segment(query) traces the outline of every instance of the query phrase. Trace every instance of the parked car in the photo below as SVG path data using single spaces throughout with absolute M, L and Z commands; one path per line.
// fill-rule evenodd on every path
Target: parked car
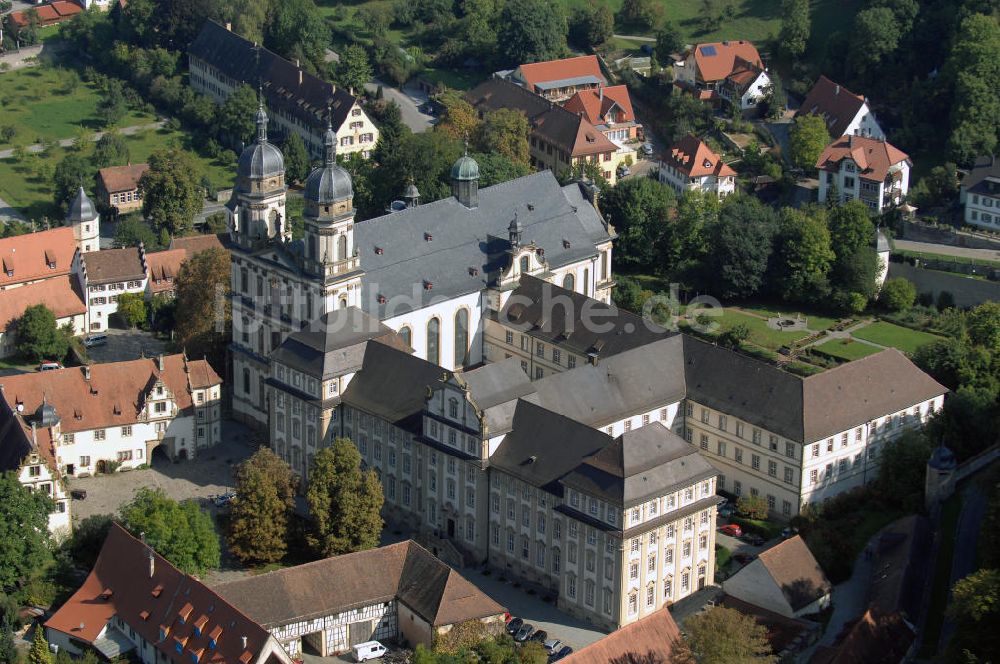
M 719 529 L 720 532 L 726 535 L 733 537 L 741 537 L 743 534 L 741 527 L 738 524 L 732 523 L 721 526 Z
M 523 624 L 523 619 L 515 617 L 506 623 L 506 631 L 513 636 L 516 634 Z
M 229 492 L 215 496 L 211 497 L 216 506 L 221 507 L 228 506 L 232 499 L 236 497 L 236 493 L 233 491 L 229 491 Z
M 654 151 L 653 145 L 648 142 L 642 144 L 641 149 L 642 154 L 646 156 L 652 156 Z
M 534 631 L 533 625 L 525 623 L 519 629 L 514 635 L 514 641 L 521 643 L 527 641 Z
M 107 334 L 100 333 L 98 334 L 90 335 L 84 338 L 83 343 L 85 347 L 89 348 L 102 345 L 106 345 L 108 341 L 108 337 Z
M 72 499 L 79 500 L 85 500 L 87 496 L 87 491 L 83 489 L 73 489 L 70 493 Z
M 727 518 L 731 517 L 735 512 L 735 507 L 730 501 L 726 501 L 719 506 L 717 511 L 718 515 L 722 517 Z
M 624 165 L 619 166 L 617 170 L 618 177 L 621 178 L 625 177 L 631 174 L 630 168 L 626 165 L 622 164 Z
M 536 641 L 540 643 L 544 643 L 547 640 L 548 636 L 547 632 L 544 630 L 537 630 L 529 637 L 528 641 Z
M 43 361 L 39 366 L 37 370 L 41 372 L 53 370 L 62 369 L 63 367 L 59 362 L 49 361 Z
M 377 641 L 370 641 L 358 644 L 352 647 L 355 662 L 363 662 L 368 660 L 380 658 L 387 653 L 387 648 Z
M 549 655 L 553 655 L 557 653 L 563 646 L 560 640 L 556 639 L 551 639 L 544 642 L 543 646 Z
M 549 662 L 554 662 L 562 659 L 568 656 L 573 653 L 573 649 L 568 646 L 563 646 L 556 654 L 549 657 Z
M 748 533 L 743 535 L 741 539 L 746 542 L 754 546 L 760 546 L 764 544 L 766 540 L 761 536 L 756 534 Z
M 797 534 L 797 529 L 789 527 L 784 527 L 781 533 L 782 539 L 788 539 Z

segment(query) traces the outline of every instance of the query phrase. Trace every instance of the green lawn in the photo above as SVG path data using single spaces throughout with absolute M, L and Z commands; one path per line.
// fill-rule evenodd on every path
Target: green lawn
M 50 177 L 38 177 L 38 169 L 43 163 L 53 170 L 68 151 L 62 148 L 53 148 L 45 155 L 30 155 L 24 164 L 16 164 L 13 159 L 0 159 L 0 197 L 16 208 L 20 209 L 29 219 L 58 218 L 59 214 L 53 203 L 53 191 Z M 229 167 L 199 156 L 191 148 L 190 139 L 184 132 L 161 129 L 145 131 L 141 133 L 124 137 L 129 146 L 130 158 L 133 163 L 143 163 L 153 151 L 167 147 L 176 146 L 187 148 L 215 188 L 224 188 L 232 185 L 235 167 Z
M 70 70 L 47 65 L 40 65 L 0 74 L 0 125 L 13 126 L 17 132 L 12 144 L 33 144 L 43 140 L 50 141 L 75 137 L 80 126 L 94 133 L 104 127 L 97 115 L 96 110 L 100 97 L 99 91 L 80 81 L 72 91 L 68 91 L 63 82 Z M 122 127 L 153 122 L 155 118 L 147 114 L 130 111 L 118 125 Z M 1 150 L 12 146 L 0 144 Z
M 750 306 L 739 308 L 745 311 L 769 318 L 772 317 L 784 316 L 793 318 L 800 316 L 805 318 L 809 329 L 816 332 L 828 329 L 840 320 L 836 318 L 808 314 L 790 307 L 774 306 Z
M 875 353 L 879 352 L 879 349 L 873 346 L 855 341 L 842 339 L 832 339 L 830 340 L 811 348 L 814 351 L 840 359 L 850 361 L 862 358 Z
M 878 321 L 852 332 L 852 336 L 885 346 L 896 348 L 907 353 L 912 353 L 923 345 L 943 338 L 929 333 L 914 330 L 883 321 Z
M 723 332 L 741 323 L 746 324 L 750 331 L 749 342 L 773 350 L 808 336 L 808 332 L 800 331 L 791 332 L 775 330 L 768 327 L 765 320 L 731 309 L 725 309 L 723 315 L 715 320 L 720 323 L 721 329 L 718 331 Z

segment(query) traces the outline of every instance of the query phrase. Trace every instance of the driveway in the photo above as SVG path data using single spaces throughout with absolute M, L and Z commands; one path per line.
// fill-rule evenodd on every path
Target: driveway
M 400 107 L 402 120 L 413 132 L 418 133 L 428 129 L 433 125 L 434 117 L 419 110 L 419 106 L 427 101 L 427 94 L 419 90 L 414 86 L 406 85 L 400 90 L 376 79 L 364 86 L 367 91 L 374 94 L 379 86 L 382 86 L 384 97 L 395 102 Z
M 154 357 L 172 352 L 169 348 L 167 341 L 157 338 L 150 333 L 139 330 L 110 329 L 105 332 L 108 336 L 107 344 L 86 349 L 88 354 L 94 363 L 103 363 L 133 360 L 143 357 Z
M 25 216 L 17 209 L 13 207 L 1 198 L 0 199 L 0 222 L 6 222 L 10 220 L 14 220 L 24 222 L 28 221 Z
M 1000 250 L 967 248 L 940 244 L 902 240 L 894 240 L 895 247 L 899 250 L 928 253 L 965 258 L 981 260 L 1000 261 Z

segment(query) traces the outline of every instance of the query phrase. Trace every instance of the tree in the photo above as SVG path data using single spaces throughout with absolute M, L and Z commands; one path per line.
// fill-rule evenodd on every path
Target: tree
M 875 228 L 868 208 L 861 200 L 853 200 L 841 205 L 835 206 L 828 211 L 827 218 L 832 246 L 839 261 L 863 248 L 872 246 L 875 235 Z
M 44 630 L 40 624 L 37 624 L 33 640 L 27 659 L 28 664 L 55 664 L 52 655 L 49 649 L 49 645 L 44 635 Z
M 661 63 L 667 63 L 671 62 L 672 55 L 681 51 L 684 47 L 684 42 L 681 34 L 675 23 L 667 21 L 656 34 L 656 41 L 654 51 L 658 61 Z
M 144 487 L 137 490 L 132 501 L 122 507 L 120 516 L 123 526 L 135 536 L 143 535 L 147 544 L 178 568 L 189 574 L 203 574 L 206 570 L 218 568 L 220 560 L 220 544 L 210 515 L 191 500 L 178 502 L 168 497 L 162 489 Z
M 43 304 L 36 304 L 28 307 L 17 322 L 16 327 L 16 348 L 19 355 L 29 362 L 39 362 L 44 360 L 61 361 L 66 355 L 69 349 L 69 342 L 68 335 L 62 330 L 58 328 L 55 316 L 51 310 Z
M 63 210 L 67 209 L 69 204 L 75 196 L 80 186 L 88 187 L 93 181 L 96 170 L 89 159 L 79 153 L 69 153 L 57 165 L 53 173 L 53 179 L 54 203 Z
M 501 12 L 498 33 L 498 49 L 505 63 L 514 66 L 521 64 L 553 59 L 565 49 L 566 23 L 559 4 L 542 0 L 508 0 Z
M 304 182 L 310 171 L 311 162 L 303 141 L 300 135 L 296 132 L 290 132 L 282 147 L 285 167 L 286 179 L 291 182 Z
M 257 564 L 275 562 L 283 558 L 287 550 L 288 523 L 294 506 L 295 488 L 290 467 L 267 447 L 262 447 L 236 469 L 235 486 L 236 497 L 232 502 L 229 531 L 227 540 L 231 551 L 244 564 Z
M 124 90 L 124 84 L 117 79 L 109 78 L 105 86 L 97 107 L 97 111 L 99 116 L 106 127 L 116 124 L 123 119 L 128 110 Z
M 780 213 L 777 259 L 778 282 L 782 297 L 788 301 L 816 301 L 828 294 L 828 275 L 835 256 L 832 248 L 823 210 L 816 208 L 808 212 L 786 208 Z
M 601 45 L 612 37 L 614 30 L 614 16 L 610 8 L 605 4 L 598 4 L 592 0 L 589 4 L 579 7 L 573 16 L 570 27 L 570 38 L 573 43 L 585 48 Z
M 309 476 L 309 485 L 306 496 L 313 522 L 313 531 L 308 538 L 311 545 L 320 555 L 331 556 L 377 547 L 383 523 L 380 512 L 383 502 L 382 487 L 374 470 L 360 470 L 361 456 L 353 444 L 348 438 L 337 438 L 331 446 L 321 449 L 315 456 Z
M 146 320 L 147 314 L 145 298 L 143 293 L 123 293 L 118 296 L 117 305 L 117 312 L 128 325 L 132 328 L 136 328 Z
M 365 85 L 373 78 L 373 70 L 368 53 L 362 46 L 352 44 L 345 47 L 340 55 L 340 61 L 337 66 L 337 80 L 343 88 L 356 91 L 359 95 L 363 90 Z
M 736 349 L 750 336 L 750 328 L 745 324 L 739 323 L 724 331 L 718 338 L 719 344 L 726 347 Z
M 922 431 L 908 430 L 896 438 L 886 442 L 882 449 L 876 486 L 884 501 L 907 510 L 919 510 L 923 503 L 923 494 L 925 481 L 926 465 L 931 453 L 931 445 Z
M 111 130 L 104 133 L 95 145 L 92 163 L 98 169 L 112 166 L 120 166 L 128 163 L 130 156 L 128 145 L 122 136 L 116 130 Z
M 674 664 L 772 664 L 776 661 L 767 637 L 767 629 L 752 617 L 730 608 L 717 606 L 690 617 L 685 621 L 683 640 L 678 644 L 672 657 Z
M 19 655 L 14 643 L 13 636 L 14 632 L 19 629 L 20 623 L 18 618 L 19 604 L 14 598 L 7 594 L 0 592 L 0 662 L 18 662 Z
M 794 166 L 804 171 L 810 171 L 815 170 L 817 162 L 823 150 L 830 142 L 830 136 L 825 122 L 822 117 L 814 115 L 797 116 L 790 132 L 789 157 Z
M 529 165 L 529 149 L 528 136 L 530 130 L 526 116 L 519 110 L 507 108 L 502 108 L 486 114 L 479 128 L 477 145 L 481 152 L 498 154 L 507 157 L 510 161 L 524 165 Z
M 951 131 L 949 146 L 952 158 L 961 165 L 969 166 L 977 156 L 995 154 L 1000 140 L 1000 99 L 995 93 L 994 83 L 1000 76 L 1000 27 L 993 9 L 993 16 L 983 14 L 972 14 L 963 19 L 949 57 L 942 72 L 944 81 L 954 81 L 950 104 L 951 118 Z
M 620 181 L 613 187 L 604 189 L 600 196 L 600 207 L 608 221 L 614 225 L 618 233 L 617 256 L 623 265 L 646 269 L 654 267 L 657 243 L 670 221 L 670 212 L 675 206 L 675 198 L 672 189 L 656 180 L 649 178 L 632 178 Z
M 149 169 L 140 177 L 139 186 L 143 200 L 143 214 L 151 223 L 154 229 L 166 229 L 173 235 L 181 235 L 192 230 L 194 216 L 203 209 L 204 193 L 200 183 L 201 170 L 190 154 L 177 148 L 155 151 L 149 158 Z
M 25 579 L 31 576 L 50 561 L 48 515 L 55 508 L 52 500 L 40 491 L 31 491 L 22 485 L 15 472 L 5 472 L 0 475 L 0 590 L 7 593 L 13 590 Z
M 948 607 L 948 614 L 955 623 L 955 633 L 951 647 L 955 655 L 964 652 L 976 659 L 970 659 L 967 655 L 962 661 L 987 662 L 1000 651 L 1000 632 L 995 627 L 1000 621 L 1000 569 L 981 569 L 955 583 L 952 589 L 952 600 Z
M 216 125 L 220 133 L 228 137 L 232 145 L 236 146 L 248 144 L 254 139 L 256 129 L 255 122 L 255 115 L 259 105 L 256 91 L 248 85 L 244 84 L 232 92 L 223 104 L 218 108 L 216 116 Z
M 512 161 L 505 156 L 497 154 L 474 153 L 470 155 L 478 162 L 480 175 L 479 184 L 481 188 L 490 186 L 528 175 L 533 171 L 530 166 L 517 162 Z
M 770 83 L 763 90 L 763 97 L 761 101 L 760 108 L 761 113 L 766 117 L 773 120 L 780 119 L 786 111 L 787 105 L 787 98 L 782 81 L 776 72 L 770 72 Z
M 916 290 L 913 284 L 905 278 L 899 277 L 887 280 L 883 285 L 879 294 L 879 302 L 885 306 L 888 310 L 898 312 L 907 310 L 912 307 L 916 298 Z
M 990 349 L 1000 350 L 1000 303 L 990 301 L 979 305 L 970 311 L 967 318 L 967 327 L 970 340 L 974 343 Z
M 778 39 L 781 47 L 790 58 L 796 58 L 802 55 L 805 51 L 810 34 L 810 23 L 809 4 L 808 0 L 782 0 L 782 23 Z
M 679 198 L 674 219 L 666 224 L 657 249 L 660 258 L 659 267 L 664 274 L 672 278 L 681 279 L 692 265 L 696 265 L 703 250 L 704 230 L 707 225 L 718 219 L 720 204 L 717 196 L 696 190 L 687 190 Z
M 461 93 L 455 90 L 448 89 L 438 96 L 438 100 L 444 109 L 435 130 L 444 132 L 450 137 L 457 140 L 468 140 L 478 136 L 479 127 L 482 123 L 475 108 L 467 101 Z
M 207 357 L 212 365 L 221 371 L 225 365 L 225 352 L 231 327 L 230 280 L 230 258 L 228 252 L 220 248 L 212 248 L 197 253 L 182 263 L 176 282 L 176 320 L 183 323 L 177 325 L 175 332 L 178 346 L 185 348 L 191 357 Z
M 283 0 L 273 4 L 271 18 L 265 29 L 265 43 L 273 50 L 289 59 L 299 59 L 301 64 L 314 72 L 319 71 L 324 65 L 325 50 L 329 46 L 331 37 L 327 24 L 313 0 Z
M 617 16 L 617 20 L 620 25 L 627 28 L 631 27 L 633 28 L 648 29 L 652 28 L 656 21 L 658 14 L 658 8 L 652 0 L 624 0 Z
M 768 506 L 766 500 L 760 495 L 745 494 L 740 496 L 737 501 L 736 508 L 738 512 L 751 519 L 760 520 L 766 519 L 768 515 Z
M 142 243 L 147 251 L 157 248 L 159 240 L 153 231 L 139 215 L 130 214 L 121 218 L 116 225 L 113 242 L 116 248 L 135 247 Z
M 882 7 L 872 7 L 858 12 L 855 17 L 853 29 L 850 35 L 847 57 L 848 66 L 856 70 L 863 76 L 871 75 L 882 62 L 896 50 L 902 36 L 899 24 L 890 8 Z
M 95 564 L 113 522 L 112 516 L 108 514 L 100 514 L 90 516 L 75 524 L 73 529 L 72 536 L 68 545 L 70 556 L 76 566 L 82 569 L 91 569 Z
M 717 220 L 707 225 L 705 232 L 707 252 L 703 261 L 704 273 L 702 280 L 712 293 L 721 298 L 747 298 L 758 292 L 763 284 L 769 261 L 772 254 L 777 225 L 774 212 L 756 198 L 748 196 L 729 196 L 723 202 Z

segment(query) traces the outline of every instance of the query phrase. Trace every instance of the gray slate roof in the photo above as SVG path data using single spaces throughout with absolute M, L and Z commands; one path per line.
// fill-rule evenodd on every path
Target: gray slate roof
M 97 218 L 98 214 L 93 203 L 84 190 L 82 186 L 80 186 L 74 198 L 69 205 L 66 220 L 69 222 L 81 222 L 92 221 Z
M 534 387 L 529 378 L 521 368 L 519 359 L 513 357 L 499 362 L 488 364 L 460 375 L 460 379 L 467 384 L 472 401 L 484 412 L 486 424 L 490 435 L 504 433 L 510 430 L 518 398 L 534 392 Z
M 981 156 L 976 159 L 972 168 L 962 180 L 961 185 L 967 192 L 983 194 L 996 197 L 1000 195 L 1000 159 L 996 156 Z
M 508 226 L 516 214 L 525 227 L 522 244 L 533 242 L 543 249 L 549 266 L 558 267 L 596 255 L 595 245 L 610 238 L 603 221 L 575 183 L 561 188 L 551 171 L 544 171 L 479 190 L 479 207 L 470 210 L 451 197 L 358 223 L 355 227 L 355 242 L 365 274 L 363 282 L 363 301 L 369 313 L 382 319 L 427 306 L 441 298 L 451 298 L 483 290 L 507 264 L 509 245 Z M 384 304 L 379 303 L 379 294 L 387 298 Z

